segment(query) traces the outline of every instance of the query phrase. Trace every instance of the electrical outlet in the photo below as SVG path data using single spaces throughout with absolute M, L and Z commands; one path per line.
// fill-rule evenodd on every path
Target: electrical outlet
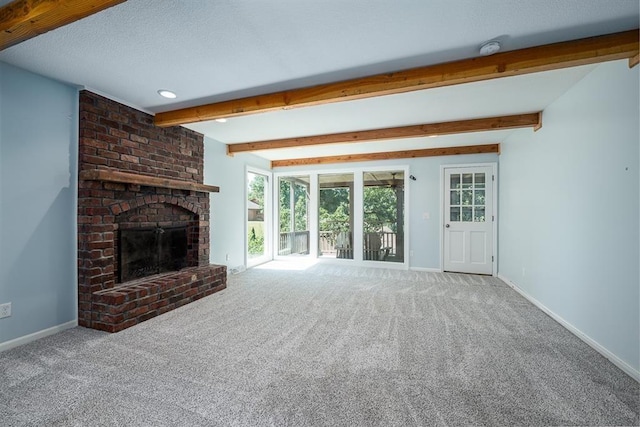
M 4 318 L 12 316 L 11 315 L 11 303 L 9 302 L 10 303 L 1 304 L 0 307 L 0 318 Z
M 229 254 L 226 254 L 226 261 L 229 261 L 230 259 L 230 258 Z

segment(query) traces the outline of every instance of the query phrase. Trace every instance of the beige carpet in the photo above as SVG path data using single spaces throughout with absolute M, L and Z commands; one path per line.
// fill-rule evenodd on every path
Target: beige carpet
M 500 281 L 487 277 L 317 265 L 304 270 L 255 269 L 229 277 L 229 289 L 114 335 L 78 328 L 0 354 L 0 426 L 176 425 L 183 426 L 288 425 L 292 426 L 571 425 L 639 425 L 639 385 Z

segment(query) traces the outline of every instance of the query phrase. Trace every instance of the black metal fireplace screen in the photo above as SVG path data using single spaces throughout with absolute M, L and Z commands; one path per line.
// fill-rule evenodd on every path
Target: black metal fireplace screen
M 175 271 L 187 267 L 187 226 L 162 228 L 158 226 L 154 228 L 123 229 L 119 231 L 119 282 L 124 282 L 164 272 Z

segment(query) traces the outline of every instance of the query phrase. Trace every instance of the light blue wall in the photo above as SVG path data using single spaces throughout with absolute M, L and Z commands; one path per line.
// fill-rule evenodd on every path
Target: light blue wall
M 535 299 L 637 371 L 640 365 L 639 310 L 640 293 L 639 260 L 639 185 L 639 67 L 629 70 L 626 60 L 600 65 L 544 111 L 542 129 L 535 134 L 518 131 L 503 144 L 500 158 L 499 223 L 499 272 Z
M 226 154 L 226 145 L 205 136 L 204 145 L 204 183 L 211 185 L 216 185 L 220 187 L 220 192 L 210 194 L 210 229 L 211 243 L 210 262 L 215 264 L 226 265 L 230 268 L 237 268 L 245 264 L 245 225 L 246 217 L 245 194 L 246 178 L 245 173 L 246 165 L 268 170 L 271 164 L 266 160 L 250 154 L 237 154 L 232 157 Z M 229 259 L 225 259 L 228 253 Z
M 12 302 L 12 317 L 0 319 L 0 343 L 73 321 L 77 318 L 76 241 L 76 218 L 78 99 L 77 89 L 0 62 L 0 303 Z
M 244 265 L 245 261 L 244 233 L 245 217 L 237 212 L 245 212 L 245 169 L 247 165 L 270 171 L 270 162 L 253 155 L 241 154 L 231 157 L 226 155 L 226 145 L 205 136 L 205 184 L 221 186 L 220 192 L 211 194 L 211 262 L 234 268 Z M 340 169 L 400 165 L 409 165 L 410 173 L 416 176 L 417 181 L 410 181 L 410 197 L 409 218 L 411 238 L 409 247 L 415 254 L 410 260 L 410 267 L 440 269 L 440 239 L 439 235 L 440 211 L 440 166 L 448 164 L 479 163 L 498 162 L 498 156 L 494 154 L 473 155 L 425 158 L 355 163 L 349 164 L 321 165 L 294 169 L 295 171 Z M 273 172 L 293 171 L 293 168 L 278 168 Z M 430 216 L 429 220 L 424 218 L 426 211 Z M 229 253 L 229 261 L 225 260 Z
M 335 169 L 356 168 L 372 168 L 384 166 L 408 166 L 410 174 L 416 176 L 416 181 L 409 181 L 409 250 L 414 252 L 409 259 L 409 268 L 440 269 L 440 228 L 441 212 L 440 208 L 441 166 L 451 164 L 494 163 L 498 163 L 498 154 L 481 154 L 476 155 L 449 156 L 443 157 L 429 157 L 408 159 L 325 165 L 319 165 L 300 168 L 295 168 L 296 171 L 314 170 L 319 171 Z M 293 168 L 277 168 L 273 171 L 279 172 L 293 170 Z M 424 218 L 427 213 L 429 218 Z

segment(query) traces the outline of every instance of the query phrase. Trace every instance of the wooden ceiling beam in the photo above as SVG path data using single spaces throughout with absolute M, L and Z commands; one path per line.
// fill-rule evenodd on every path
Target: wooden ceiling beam
M 155 117 L 156 125 L 165 127 L 215 119 L 234 117 L 292 108 L 319 105 L 330 103 L 453 85 L 559 69 L 634 57 L 639 49 L 639 29 L 630 31 L 528 48 L 412 69 L 308 87 L 226 101 L 159 113 Z
M 0 51 L 44 33 L 71 23 L 126 1 L 127 0 L 16 0 L 0 7 Z
M 491 153 L 500 153 L 500 144 L 488 144 L 486 145 L 478 145 L 410 150 L 386 152 L 355 154 L 295 159 L 279 160 L 274 160 L 270 163 L 272 168 L 280 167 L 297 166 L 354 162 L 382 160 L 412 158 L 442 156 L 470 154 Z
M 338 144 L 370 142 L 383 140 L 422 137 L 446 135 L 475 132 L 512 129 L 530 127 L 536 129 L 541 126 L 542 112 L 534 113 L 455 121 L 370 130 L 310 136 L 293 138 L 232 144 L 227 144 L 227 152 L 230 156 L 236 153 L 285 148 L 292 148 L 328 144 Z
M 638 53 L 636 53 L 636 55 L 630 58 L 629 59 L 629 68 L 632 68 L 636 66 L 640 61 L 640 52 Z

